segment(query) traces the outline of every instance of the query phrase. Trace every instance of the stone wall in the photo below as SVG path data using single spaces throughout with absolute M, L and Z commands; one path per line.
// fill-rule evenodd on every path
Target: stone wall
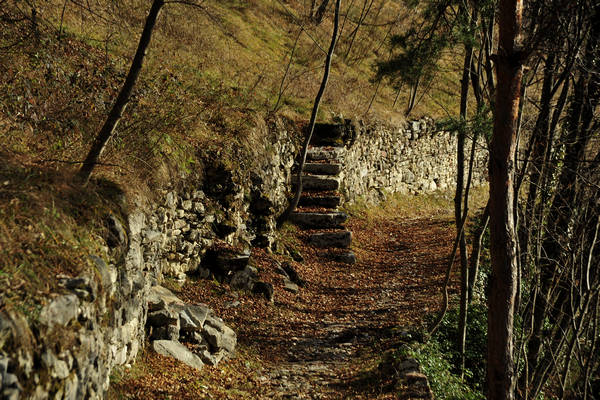
M 0 398 L 13 400 L 21 398 L 42 399 L 102 399 L 109 383 L 109 374 L 114 366 L 132 362 L 143 344 L 147 309 L 146 296 L 152 281 L 144 269 L 141 229 L 144 224 L 144 213 L 134 212 L 128 218 L 125 229 L 120 219 L 114 216 L 107 217 L 109 236 L 104 254 L 90 256 L 90 268 L 77 277 L 59 276 L 60 288 L 41 309 L 36 321 L 27 321 L 22 315 L 12 312 L 0 312 Z
M 77 277 L 61 277 L 61 285 L 41 308 L 39 317 L 27 320 L 21 313 L 4 311 L 0 303 L 0 399 L 102 399 L 108 389 L 110 372 L 116 366 L 132 362 L 145 342 L 148 299 L 151 288 L 163 281 L 165 277 L 184 279 L 188 273 L 206 273 L 203 263 L 205 253 L 217 241 L 248 253 L 252 245 L 269 246 L 274 240 L 275 219 L 284 209 L 299 137 L 282 120 L 257 126 L 259 139 L 249 151 L 247 168 L 231 168 L 216 159 L 205 162 L 201 173 L 157 193 L 156 200 L 125 215 L 116 212 L 104 218 L 108 233 L 103 244 L 104 252 L 90 256 L 89 268 Z M 142 199 L 137 199 L 139 204 L 148 203 Z
M 386 193 L 420 193 L 446 189 L 455 185 L 456 157 L 456 135 L 438 130 L 434 121 L 428 118 L 407 122 L 398 127 L 391 126 L 376 122 L 367 124 L 360 122 L 346 121 L 345 127 L 347 131 L 346 150 L 343 163 L 342 191 L 347 201 L 353 201 L 360 197 L 369 201 L 377 201 L 382 199 Z M 474 166 L 473 185 L 477 186 L 485 182 L 487 174 L 487 156 L 484 150 L 485 146 L 483 141 L 477 147 L 478 151 Z M 466 141 L 466 158 L 470 152 L 471 140 Z

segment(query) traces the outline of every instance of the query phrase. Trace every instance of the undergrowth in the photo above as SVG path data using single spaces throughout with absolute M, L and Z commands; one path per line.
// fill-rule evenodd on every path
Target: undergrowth
M 446 313 L 436 334 L 424 343 L 414 343 L 407 351 L 407 355 L 416 359 L 419 363 L 424 373 L 428 378 L 436 399 L 459 400 L 467 399 L 471 400 L 484 399 L 483 390 L 485 386 L 487 325 L 487 308 L 480 304 L 472 304 L 469 310 L 468 317 L 464 377 L 460 375 L 461 356 L 457 349 L 459 312 L 457 308 L 452 308 Z

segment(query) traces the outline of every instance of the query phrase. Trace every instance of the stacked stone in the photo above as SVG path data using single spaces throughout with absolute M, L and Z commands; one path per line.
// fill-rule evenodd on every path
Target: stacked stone
M 356 257 L 349 249 L 352 239 L 352 233 L 343 226 L 349 215 L 338 211 L 341 200 L 340 187 L 342 164 L 345 151 L 344 145 L 345 139 L 344 135 L 346 131 L 341 125 L 317 124 L 313 137 L 312 145 L 309 149 L 307 155 L 307 162 L 304 167 L 302 179 L 303 183 L 303 192 L 299 202 L 299 208 L 291 216 L 292 222 L 306 229 L 314 230 L 309 237 L 309 243 L 316 247 L 330 250 L 330 254 L 336 261 L 351 264 L 355 263 Z
M 204 304 L 186 304 L 166 288 L 159 286 L 154 286 L 151 290 L 148 300 L 148 314 L 147 323 L 153 348 L 157 353 L 174 358 L 194 368 L 201 369 L 204 364 L 216 365 L 224 358 L 230 357 L 234 351 L 237 341 L 235 332 L 230 328 Z M 183 345 L 182 341 L 189 344 L 191 349 Z

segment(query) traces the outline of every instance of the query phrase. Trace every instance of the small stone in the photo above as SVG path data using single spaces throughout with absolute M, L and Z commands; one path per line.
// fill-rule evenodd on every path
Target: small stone
M 298 293 L 299 289 L 298 285 L 288 280 L 284 280 L 284 289 L 290 292 L 295 294 Z
M 232 301 L 228 301 L 224 303 L 225 308 L 236 308 L 240 306 L 241 305 L 240 301 L 236 300 Z

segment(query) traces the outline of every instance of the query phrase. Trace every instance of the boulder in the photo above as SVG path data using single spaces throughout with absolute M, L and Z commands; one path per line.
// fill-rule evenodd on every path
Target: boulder
M 202 369 L 203 365 L 204 365 L 200 358 L 179 342 L 171 340 L 155 340 L 153 343 L 153 349 L 159 354 L 166 356 L 172 357 L 191 367 L 198 369 Z
M 212 350 L 211 353 L 215 353 L 221 350 L 225 350 L 229 353 L 233 353 L 237 342 L 237 338 L 235 333 L 232 329 L 225 325 L 223 321 L 219 318 L 211 315 L 207 317 L 204 325 L 203 336 L 210 345 Z
M 179 317 L 181 330 L 186 332 L 195 331 L 199 331 L 201 330 L 208 315 L 213 312 L 205 305 L 201 304 L 194 305 L 187 305 L 180 309 L 179 313 Z
M 161 286 L 154 286 L 150 289 L 147 300 L 148 304 L 149 312 L 155 311 L 163 309 L 168 305 L 175 304 L 183 306 L 185 303 L 169 290 Z
M 354 253 L 352 252 L 345 252 L 343 253 L 335 254 L 333 257 L 335 261 L 342 263 L 349 264 L 355 264 L 356 262 L 356 257 Z

